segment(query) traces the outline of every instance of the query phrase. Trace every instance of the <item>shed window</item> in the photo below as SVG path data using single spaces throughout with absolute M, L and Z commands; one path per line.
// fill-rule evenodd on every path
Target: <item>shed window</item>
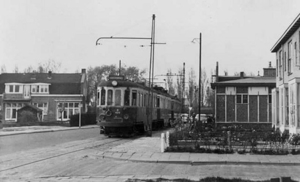
M 240 94 L 238 95 L 237 95 L 236 99 L 236 103 L 239 104 L 247 104 L 248 102 L 248 95 Z

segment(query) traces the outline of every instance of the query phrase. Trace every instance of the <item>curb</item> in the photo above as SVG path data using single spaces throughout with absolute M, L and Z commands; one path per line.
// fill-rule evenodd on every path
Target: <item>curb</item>
M 15 133 L 11 132 L 13 133 L 0 133 L 0 137 L 7 136 L 16 135 L 27 134 L 42 133 L 51 132 L 62 131 L 73 130 L 86 129 L 97 128 L 100 126 L 92 126 L 90 127 L 83 127 L 79 128 L 77 127 L 71 128 L 67 128 L 51 129 L 40 130 L 32 131 L 18 131 L 20 132 L 16 131 Z
M 140 162 L 145 163 L 153 163 L 170 164 L 174 164 L 189 165 L 193 166 L 206 165 L 263 165 L 268 166 L 272 165 L 279 166 L 300 166 L 300 163 L 292 162 L 294 163 L 278 162 L 266 162 L 246 161 L 212 161 L 179 161 L 169 160 L 171 161 L 166 160 L 162 160 L 152 159 L 154 160 L 148 159 L 135 159 L 137 158 L 132 159 L 129 157 L 130 158 L 115 157 L 111 156 L 101 155 L 102 158 L 106 158 L 124 161 Z

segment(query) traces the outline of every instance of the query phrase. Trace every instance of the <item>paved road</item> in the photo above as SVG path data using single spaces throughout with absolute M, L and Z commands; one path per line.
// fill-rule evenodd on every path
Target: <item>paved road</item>
M 60 144 L 73 141 L 82 140 L 90 138 L 99 137 L 105 138 L 105 136 L 101 135 L 99 135 L 99 128 L 87 128 L 85 129 L 69 130 L 52 132 L 38 133 L 23 134 L 17 135 L 4 136 L 0 136 L 0 156 L 3 155 L 10 154 L 21 151 L 25 151 L 38 148 L 51 146 Z

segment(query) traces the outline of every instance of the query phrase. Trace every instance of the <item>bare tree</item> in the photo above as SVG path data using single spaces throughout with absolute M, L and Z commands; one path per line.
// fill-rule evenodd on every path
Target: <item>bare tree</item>
M 29 73 L 33 72 L 42 73 L 48 73 L 50 71 L 54 73 L 59 73 L 61 68 L 61 63 L 59 62 L 57 62 L 53 60 L 49 60 L 45 62 L 40 62 L 36 68 L 36 69 L 33 67 L 31 65 L 24 69 L 24 73 Z
M 3 64 L 1 67 L 1 73 L 6 73 L 6 66 Z
M 166 82 L 167 80 L 168 91 L 170 95 L 175 95 L 175 90 L 173 80 L 173 78 L 174 74 L 173 76 L 172 72 L 170 68 L 167 73 L 167 78 Z
M 15 65 L 13 72 L 16 73 L 20 72 L 19 71 L 19 69 L 17 65 Z
M 194 108 L 195 100 L 196 100 L 195 93 L 197 88 L 196 79 L 195 71 L 194 71 L 192 67 L 189 73 L 188 89 L 187 94 L 187 98 L 190 104 L 190 106 L 193 106 Z
M 28 67 L 24 69 L 24 73 L 32 73 L 34 70 L 35 69 L 31 66 Z
M 61 68 L 61 62 L 57 62 L 54 60 L 47 60 L 49 61 L 39 63 L 36 71 L 39 73 L 46 73 L 50 71 L 54 73 L 59 73 Z

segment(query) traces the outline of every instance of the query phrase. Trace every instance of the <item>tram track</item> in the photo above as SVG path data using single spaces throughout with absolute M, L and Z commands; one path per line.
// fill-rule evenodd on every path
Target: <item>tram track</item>
M 107 138 L 102 140 L 108 140 L 110 141 L 106 142 L 100 144 L 94 145 L 92 144 L 96 142 L 94 141 L 89 142 L 90 146 L 91 145 L 93 146 L 84 147 L 76 149 L 66 152 L 58 154 L 56 154 L 46 157 L 44 157 L 40 159 L 35 160 L 33 159 L 32 161 L 21 164 L 18 164 L 12 167 L 9 167 L 4 169 L 0 169 L 0 173 L 3 172 L 10 170 L 11 170 L 26 166 L 41 162 L 56 158 L 63 156 L 64 156 L 78 152 L 86 150 L 93 149 L 105 146 L 105 145 L 112 144 L 126 139 L 122 138 L 119 138 L 115 139 L 111 138 Z M 72 147 L 76 147 L 79 145 L 71 145 L 66 147 L 70 149 Z M 132 138 L 129 140 L 134 140 L 136 137 Z M 84 143 L 85 146 L 88 143 Z M 127 140 L 128 142 L 128 137 Z M 81 143 L 80 145 L 82 145 Z M 17 158 L 16 160 L 18 160 Z M 8 160 L 7 162 L 9 162 Z

